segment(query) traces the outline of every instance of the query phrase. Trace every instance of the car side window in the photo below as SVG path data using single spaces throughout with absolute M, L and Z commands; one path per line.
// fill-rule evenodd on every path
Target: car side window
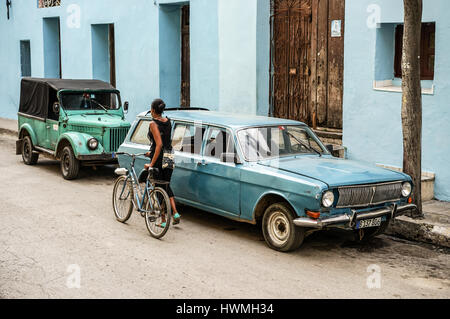
M 219 128 L 211 128 L 209 131 L 204 153 L 205 156 L 212 157 L 219 159 L 223 153 L 231 153 L 236 154 L 235 149 L 233 141 L 232 136 L 227 130 Z
M 196 154 L 200 154 L 204 136 L 206 128 L 202 126 L 198 126 L 191 124 L 179 123 L 175 125 L 172 141 L 173 150 L 185 153 Z
M 131 138 L 131 142 L 136 144 L 149 145 L 150 143 L 148 136 L 150 121 L 151 120 L 141 120 L 136 127 Z

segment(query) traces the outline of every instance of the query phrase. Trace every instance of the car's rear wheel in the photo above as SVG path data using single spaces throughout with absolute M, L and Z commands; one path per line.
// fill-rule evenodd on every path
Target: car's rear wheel
M 354 230 L 355 240 L 359 242 L 365 242 L 369 241 L 378 236 L 383 234 L 386 230 L 388 227 L 390 222 L 390 218 L 389 217 L 386 221 L 382 222 L 380 226 L 376 227 L 367 228 L 356 230 Z
M 22 156 L 23 162 L 27 165 L 34 165 L 38 162 L 39 154 L 37 153 L 33 153 L 33 145 L 30 137 L 29 136 L 25 136 L 23 140 L 22 147 Z
M 263 216 L 262 225 L 263 234 L 266 242 L 270 248 L 283 252 L 287 252 L 295 250 L 299 248 L 303 242 L 305 235 L 304 228 L 296 227 L 294 223 L 294 214 L 291 208 L 285 203 L 276 203 L 267 208 Z
M 72 180 L 77 178 L 79 173 L 80 164 L 78 160 L 76 159 L 73 151 L 71 147 L 69 146 L 65 146 L 61 154 L 61 171 L 64 178 L 64 179 L 68 180 Z

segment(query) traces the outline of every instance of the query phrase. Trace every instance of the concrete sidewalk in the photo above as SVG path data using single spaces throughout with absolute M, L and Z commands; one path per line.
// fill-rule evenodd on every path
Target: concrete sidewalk
M 393 223 L 391 225 L 387 231 L 388 234 L 408 239 L 446 247 L 450 247 L 450 203 L 433 200 L 423 203 L 423 210 L 425 218 L 421 220 L 416 220 L 406 216 L 401 216 Z M 0 118 L 0 132 L 17 136 L 17 120 L 15 120 Z
M 386 233 L 392 235 L 405 238 L 411 240 L 419 241 L 450 248 L 450 203 L 433 200 L 431 201 L 423 202 L 423 209 L 424 219 L 416 219 L 406 216 L 399 217 L 391 224 Z

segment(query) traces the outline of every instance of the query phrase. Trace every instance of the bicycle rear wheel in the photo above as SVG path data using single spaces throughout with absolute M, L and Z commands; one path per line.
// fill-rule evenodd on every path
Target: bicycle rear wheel
M 151 236 L 157 239 L 159 239 L 163 237 L 169 229 L 171 221 L 171 209 L 170 200 L 168 195 L 165 190 L 157 186 L 155 189 L 151 191 L 149 196 L 151 200 L 145 200 L 145 211 L 146 209 L 145 218 L 146 226 Z M 160 226 L 165 223 L 164 227 Z M 153 210 L 153 213 L 148 212 Z
M 115 216 L 118 221 L 124 223 L 130 218 L 133 211 L 133 190 L 129 180 L 124 176 L 120 176 L 116 181 L 114 185 L 112 203 Z

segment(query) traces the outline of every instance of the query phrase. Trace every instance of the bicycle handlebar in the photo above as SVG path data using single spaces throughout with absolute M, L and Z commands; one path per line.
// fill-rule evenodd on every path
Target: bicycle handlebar
M 118 154 L 119 155 L 127 155 L 131 157 L 145 156 L 147 153 L 132 154 L 125 152 L 115 152 L 117 153 L 113 153 L 113 158 L 116 158 Z

